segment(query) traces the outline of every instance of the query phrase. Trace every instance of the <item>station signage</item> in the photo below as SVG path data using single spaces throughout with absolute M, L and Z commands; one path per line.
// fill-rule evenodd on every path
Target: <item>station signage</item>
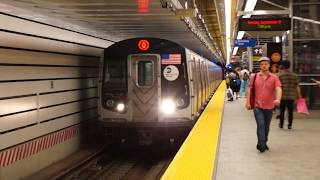
M 237 39 L 236 41 L 235 39 L 234 46 L 236 46 L 241 48 L 250 47 L 254 47 L 256 44 L 256 40 L 254 39 Z
M 274 18 L 270 19 L 239 19 L 239 31 L 283 31 L 290 30 L 291 28 L 291 22 L 290 18 Z
M 253 47 L 252 50 L 252 61 L 256 62 L 260 61 L 259 60 L 263 55 L 264 51 L 262 46 L 255 46 L 257 47 Z
M 262 56 L 263 54 L 263 48 L 261 47 L 256 47 L 252 48 L 252 49 L 254 57 L 255 56 Z

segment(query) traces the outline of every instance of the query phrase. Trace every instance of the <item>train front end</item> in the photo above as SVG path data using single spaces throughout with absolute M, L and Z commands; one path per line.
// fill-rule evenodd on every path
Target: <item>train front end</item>
M 108 142 L 133 143 L 138 143 L 142 145 L 149 145 L 156 142 L 171 141 L 175 141 L 183 139 L 194 123 L 191 117 L 190 97 L 185 49 L 177 44 L 162 39 L 146 38 L 143 39 L 137 38 L 118 42 L 111 46 L 104 51 L 103 62 L 103 68 L 101 75 L 101 82 L 99 90 L 100 98 L 99 105 L 100 122 L 103 128 Z

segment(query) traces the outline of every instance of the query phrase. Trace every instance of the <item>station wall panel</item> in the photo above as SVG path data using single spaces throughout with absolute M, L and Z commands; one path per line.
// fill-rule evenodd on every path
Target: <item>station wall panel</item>
M 22 81 L 2 82 L 0 83 L 0 87 L 1 91 L 0 95 L 0 99 L 2 98 L 9 97 L 26 95 L 31 94 L 36 94 L 54 92 L 72 90 L 84 89 L 89 88 L 97 88 L 97 79 L 95 78 L 83 78 L 81 79 L 62 79 L 52 80 L 30 81 Z
M 21 64 L 22 65 L 41 65 L 46 66 L 44 65 L 51 66 L 65 66 L 94 67 L 98 67 L 99 65 L 98 61 L 92 61 L 92 57 L 88 56 L 84 56 L 68 55 L 52 53 L 38 52 L 23 50 L 8 49 L 0 48 L 0 64 L 17 65 Z
M 95 79 L 98 75 L 98 68 L 91 68 L 69 67 L 52 67 L 32 66 L 0 66 L 0 71 L 2 75 L 0 77 L 0 81 L 16 81 L 31 80 L 52 79 L 60 79 L 67 78 L 65 79 L 80 78 L 86 78 L 95 77 Z
M 16 98 L 0 100 L 0 117 L 6 116 L 14 113 L 26 111 L 34 109 L 38 108 L 37 107 L 37 101 L 36 96 L 30 96 L 32 97 L 28 97 Z M 1 118 L 0 121 L 1 123 Z
M 6 151 L 15 146 L 66 128 L 71 127 L 89 121 L 95 121 L 97 118 L 97 89 L 100 59 L 103 49 L 114 43 L 107 40 L 57 27 L 52 26 L 5 14 L 0 14 L 0 19 L 3 24 L 0 29 L 0 138 L 0 151 Z
M 49 106 L 51 106 L 63 103 L 73 102 L 87 99 L 92 98 L 97 98 L 97 88 L 89 88 L 91 89 L 72 90 L 72 91 L 52 93 L 48 94 L 41 95 L 39 101 L 39 107 L 41 108 Z
M 56 131 L 58 131 L 64 128 L 73 126 L 79 124 L 83 122 L 94 121 L 97 117 L 97 110 L 95 109 L 89 109 L 89 110 L 74 114 L 73 114 L 59 118 L 55 120 L 46 122 L 47 123 L 41 123 L 35 126 L 31 126 L 28 128 L 19 129 L 15 131 L 10 131 L 12 132 L 8 133 L 1 134 L 0 138 L 0 142 L 2 142 L 0 145 L 0 149 L 5 150 L 5 149 L 9 149 L 15 145 L 27 142 L 41 136 L 48 135 Z
M 72 114 L 81 113 L 79 112 L 85 111 L 89 109 L 97 108 L 97 100 L 95 99 L 90 99 L 85 101 L 72 103 L 55 106 L 49 108 L 41 109 L 39 113 L 39 121 L 41 122 L 45 121 L 58 119 L 64 116 L 66 116 Z
M 23 34 L 17 34 L 9 32 L 1 32 L 0 30 L 0 46 L 5 47 L 14 47 L 24 49 L 36 49 L 42 51 L 47 51 L 61 53 L 79 55 L 94 56 L 98 56 L 98 55 L 100 51 L 98 48 L 94 47 L 76 44 L 59 41 L 54 40 L 46 39 L 39 37 L 27 36 Z
M 31 125 L 35 125 L 38 123 L 45 122 L 66 116 L 71 114 L 78 113 L 92 109 L 96 108 L 97 104 L 97 97 L 95 96 L 96 92 L 92 88 L 92 97 L 87 96 L 80 97 L 80 95 L 75 92 L 69 96 L 69 100 L 68 98 L 62 100 L 58 97 L 68 97 L 68 93 L 66 96 L 58 95 L 55 101 L 50 102 L 51 98 L 54 98 L 55 94 L 50 94 L 53 96 L 49 98 L 40 96 L 40 98 L 45 100 L 36 100 L 37 96 L 25 98 L 18 98 L 6 100 L 8 102 L 1 102 L 0 105 L 1 112 L 0 117 L 1 117 L 0 126 L 0 133 L 5 133 L 8 131 L 13 131 L 14 129 L 18 129 L 27 128 Z M 19 106 L 19 104 L 27 104 L 23 106 Z M 79 99 L 83 97 L 85 99 Z M 8 110 L 10 113 L 9 115 Z
M 0 118 L 1 122 L 0 128 L 0 132 L 4 134 L 7 131 L 13 130 L 18 128 L 25 127 L 31 125 L 35 125 L 37 122 L 37 111 L 35 110 L 32 111 L 24 112 L 3 117 Z
M 36 36 L 40 36 L 46 38 L 52 38 L 60 40 L 83 44 L 100 47 L 102 48 L 110 45 L 112 43 L 109 41 L 107 41 L 101 38 L 92 38 L 92 36 L 85 35 L 77 33 L 75 33 L 71 31 L 67 31 L 63 29 L 57 28 L 53 28 L 45 24 L 31 21 L 6 14 L 0 14 L 0 22 L 2 22 L 1 28 L 6 30 L 9 31 L 16 32 L 33 35 Z

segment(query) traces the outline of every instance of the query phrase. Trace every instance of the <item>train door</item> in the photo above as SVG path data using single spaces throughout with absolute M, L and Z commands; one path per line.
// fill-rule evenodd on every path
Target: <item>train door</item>
M 207 75 L 205 69 L 205 61 L 202 61 L 202 65 L 203 79 L 203 101 L 205 104 L 207 96 L 206 91 L 207 86 L 206 75 Z
M 196 114 L 198 109 L 197 104 L 198 91 L 197 84 L 197 79 L 196 74 L 197 74 L 196 70 L 196 66 L 195 65 L 196 61 L 194 57 L 190 60 L 190 65 L 191 65 L 190 69 L 190 73 L 192 81 L 191 82 L 191 86 L 190 86 L 192 89 L 192 100 L 191 98 L 192 106 L 192 116 L 194 117 L 198 114 Z
M 199 80 L 199 103 L 200 103 L 199 105 L 199 109 L 202 109 L 203 101 L 203 77 L 202 65 L 202 61 L 203 60 L 199 59 L 198 64 Z
M 130 55 L 128 58 L 128 66 L 129 70 L 128 85 L 129 92 L 128 92 L 131 111 L 131 121 L 142 122 L 150 122 L 158 120 L 158 109 L 159 99 L 161 91 L 160 86 L 161 79 L 160 78 L 160 59 L 159 55 L 145 54 L 139 54 L 135 55 Z
M 203 91 L 202 95 L 203 93 L 202 99 L 203 97 L 202 102 L 205 103 L 206 101 L 207 96 L 206 91 L 207 86 L 206 75 L 207 75 L 205 69 L 205 61 L 202 61 L 201 63 L 202 71 L 201 69 L 203 76 L 202 75 L 203 87 Z
M 208 66 L 208 62 L 205 62 L 205 71 L 206 77 L 205 75 L 206 79 L 206 100 L 210 95 L 210 86 L 209 73 Z
M 200 72 L 201 74 L 200 69 L 200 61 L 201 60 L 197 59 L 196 64 L 197 79 L 196 83 L 197 81 L 197 110 L 200 111 L 201 109 L 201 76 Z

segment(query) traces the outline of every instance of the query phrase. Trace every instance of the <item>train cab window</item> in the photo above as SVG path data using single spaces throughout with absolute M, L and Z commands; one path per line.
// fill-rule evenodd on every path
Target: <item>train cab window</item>
M 126 89 L 127 85 L 126 84 L 127 80 L 126 79 L 126 62 L 124 61 L 120 61 L 117 59 L 107 59 L 109 60 L 105 62 L 104 71 L 104 84 L 107 90 L 122 90 Z
M 151 86 L 153 85 L 154 77 L 154 65 L 152 61 L 140 61 L 138 62 L 137 71 L 137 82 L 139 86 Z

